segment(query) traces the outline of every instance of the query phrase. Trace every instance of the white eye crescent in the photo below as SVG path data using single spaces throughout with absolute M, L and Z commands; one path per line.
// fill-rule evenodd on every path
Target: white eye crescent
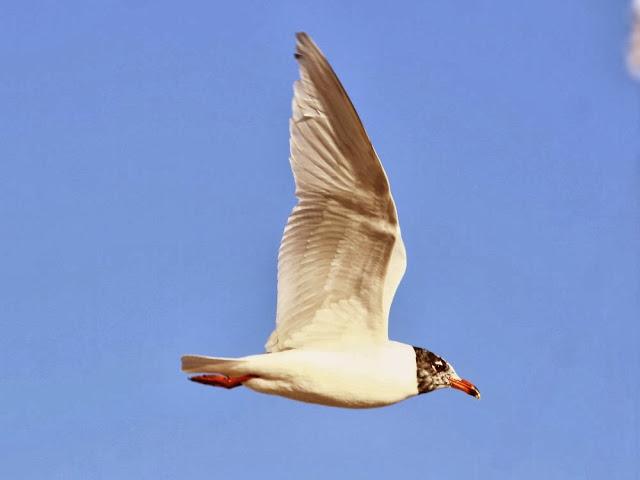
M 447 366 L 445 362 L 441 360 L 436 360 L 433 365 L 436 371 L 439 372 L 445 371 L 447 368 Z

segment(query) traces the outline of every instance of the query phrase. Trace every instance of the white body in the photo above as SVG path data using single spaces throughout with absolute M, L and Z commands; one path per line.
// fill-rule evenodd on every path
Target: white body
M 219 373 L 233 376 L 254 375 L 258 377 L 247 381 L 243 385 L 258 392 L 277 395 L 301 401 L 348 408 L 368 408 L 389 405 L 418 394 L 416 379 L 416 361 L 413 347 L 401 343 L 389 341 L 376 346 L 364 345 L 360 348 L 351 346 L 342 350 L 324 349 L 296 349 L 266 354 L 254 355 L 236 359 L 221 359 L 191 356 L 185 357 L 184 369 L 188 371 Z

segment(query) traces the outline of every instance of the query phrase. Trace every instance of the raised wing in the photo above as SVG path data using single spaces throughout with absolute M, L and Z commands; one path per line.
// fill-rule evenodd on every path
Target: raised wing
M 406 268 L 405 249 L 401 238 L 396 211 L 385 172 L 352 104 L 340 82 L 323 55 L 308 35 L 298 33 L 296 56 L 300 67 L 300 80 L 295 83 L 290 128 L 290 160 L 299 201 L 290 215 L 281 243 L 278 266 L 278 295 L 276 328 L 265 345 L 270 352 L 325 343 L 383 341 L 387 339 L 388 313 L 394 294 Z

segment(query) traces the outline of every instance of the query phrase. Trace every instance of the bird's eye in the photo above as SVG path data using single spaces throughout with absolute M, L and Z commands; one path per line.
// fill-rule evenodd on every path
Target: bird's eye
M 442 360 L 438 360 L 433 364 L 437 373 L 442 372 L 446 370 L 447 368 L 447 363 Z

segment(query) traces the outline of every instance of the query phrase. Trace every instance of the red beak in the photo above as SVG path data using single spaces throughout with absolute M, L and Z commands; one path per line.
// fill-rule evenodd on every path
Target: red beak
M 450 382 L 451 387 L 460 390 L 469 395 L 473 396 L 478 399 L 480 399 L 480 392 L 472 383 L 467 380 L 463 379 L 451 379 Z

